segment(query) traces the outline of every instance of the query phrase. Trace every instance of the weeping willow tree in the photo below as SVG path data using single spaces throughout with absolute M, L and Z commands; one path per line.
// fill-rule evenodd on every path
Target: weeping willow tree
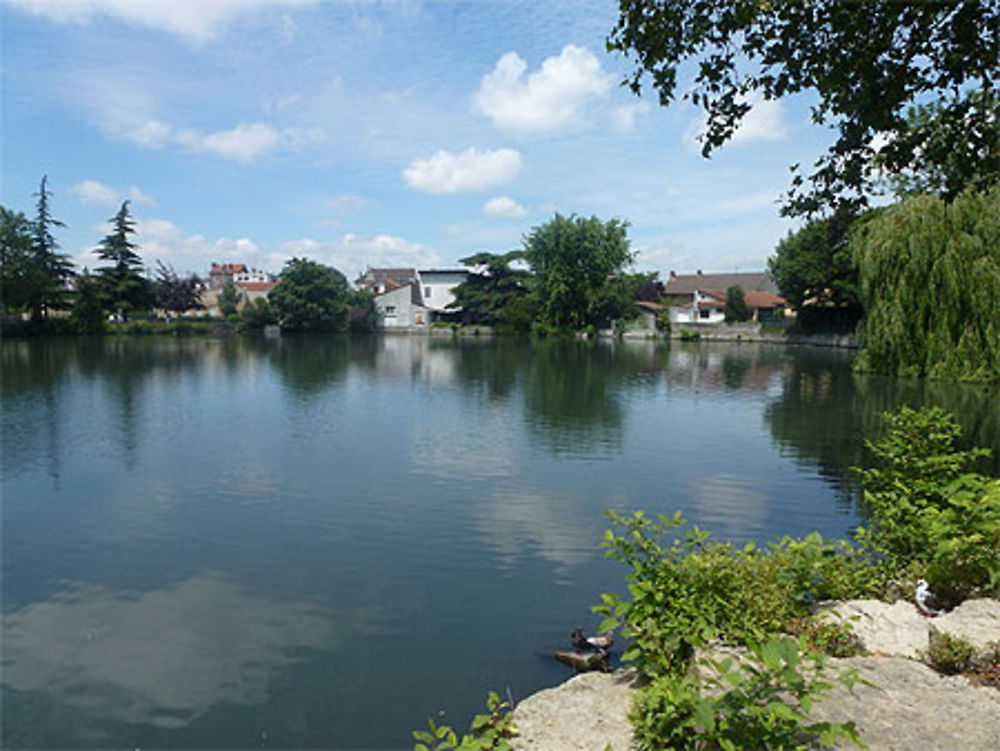
M 857 226 L 852 240 L 859 270 L 860 297 L 867 312 L 861 328 L 864 347 L 857 360 L 858 369 L 897 375 L 990 382 L 1000 380 L 1000 185 L 987 192 L 966 192 L 949 204 L 934 196 L 917 196 L 888 208 Z

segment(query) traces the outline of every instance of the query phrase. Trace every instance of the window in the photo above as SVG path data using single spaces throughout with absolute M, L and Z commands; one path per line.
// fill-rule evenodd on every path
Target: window
M 432 288 L 430 287 L 425 287 L 424 290 L 424 297 L 426 298 L 430 298 L 431 296 Z
M 395 306 L 385 306 L 385 317 L 395 317 L 396 313 L 396 309 Z
M 710 316 L 710 312 L 712 312 L 708 309 L 700 309 L 699 312 L 699 317 L 703 319 L 708 319 Z

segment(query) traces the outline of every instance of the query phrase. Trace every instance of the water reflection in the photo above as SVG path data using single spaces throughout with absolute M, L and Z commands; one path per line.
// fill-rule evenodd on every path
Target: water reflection
M 219 704 L 259 705 L 267 701 L 274 672 L 304 659 L 302 649 L 327 649 L 341 635 L 328 614 L 306 604 L 264 600 L 221 575 L 206 574 L 151 592 L 113 592 L 100 586 L 79 584 L 67 587 L 49 600 L 30 605 L 3 617 L 3 683 L 12 690 L 42 694 L 46 701 L 78 711 L 90 726 L 61 737 L 87 737 L 94 741 L 105 740 L 94 735 L 107 722 L 175 729 L 190 724 Z M 39 726 L 33 732 L 21 727 L 24 736 L 7 739 L 14 745 L 46 745 L 54 740 Z

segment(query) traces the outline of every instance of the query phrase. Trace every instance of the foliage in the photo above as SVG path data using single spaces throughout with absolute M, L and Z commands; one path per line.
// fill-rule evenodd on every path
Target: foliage
M 102 301 L 102 294 L 99 281 L 85 272 L 76 277 L 76 298 L 71 313 L 71 317 L 79 332 L 85 334 L 96 334 L 103 333 L 105 329 L 104 311 Z
M 749 321 L 752 317 L 752 312 L 746 302 L 744 290 L 740 285 L 734 285 L 727 288 L 724 309 L 724 318 L 727 323 Z
M 834 687 L 824 677 L 825 657 L 820 654 L 807 651 L 806 646 L 790 637 L 779 637 L 752 647 L 744 660 L 701 658 L 698 673 L 659 676 L 637 696 L 629 717 L 633 725 L 636 744 L 640 751 L 698 750 L 721 749 L 725 751 L 748 749 L 801 749 L 831 746 L 841 739 L 866 747 L 853 722 L 841 723 L 810 722 L 809 713 L 814 702 Z M 850 689 L 859 679 L 854 671 L 845 671 L 836 678 Z
M 52 216 L 49 204 L 51 193 L 47 188 L 47 176 L 43 176 L 38 191 L 35 218 L 31 225 L 32 231 L 31 253 L 21 279 L 25 286 L 25 303 L 32 313 L 32 318 L 36 321 L 47 316 L 49 310 L 64 308 L 68 282 L 73 274 L 73 267 L 67 255 L 58 252 L 59 246 L 52 233 L 53 228 L 66 226 Z
M 586 218 L 556 214 L 552 220 L 531 230 L 524 240 L 524 257 L 535 275 L 532 281 L 533 295 L 538 307 L 537 320 L 548 325 L 578 329 L 590 324 L 601 325 L 624 314 L 631 301 L 630 292 L 616 276 L 633 260 L 627 235 L 628 223 L 615 219 L 603 222 L 596 217 Z
M 876 556 L 884 576 L 896 578 L 926 578 L 934 591 L 947 603 L 954 603 L 978 591 L 997 591 L 1000 586 L 1000 480 L 962 471 L 970 462 L 989 453 L 985 449 L 957 450 L 954 445 L 961 432 L 953 418 L 938 407 L 915 411 L 904 407 L 899 413 L 884 415 L 889 430 L 879 441 L 866 443 L 878 465 L 860 472 L 870 524 L 857 530 L 856 538 Z
M 11 211 L 0 205 L 0 297 L 3 312 L 19 311 L 29 303 L 29 279 L 33 257 L 32 252 L 32 224 L 23 213 Z
M 129 201 L 125 200 L 112 220 L 112 231 L 102 240 L 95 253 L 110 265 L 96 268 L 105 309 L 120 313 L 127 320 L 130 312 L 148 310 L 155 302 L 155 294 L 151 283 L 142 273 L 143 265 L 135 244 L 129 238 L 135 231 L 135 222 L 129 214 Z
M 701 336 L 700 332 L 696 330 L 683 328 L 680 331 L 680 337 L 681 341 L 696 341 L 700 340 Z
M 670 311 L 666 309 L 659 312 L 656 317 L 655 324 L 657 331 L 669 336 L 672 327 L 670 315 Z
M 224 317 L 228 318 L 237 314 L 239 305 L 244 299 L 244 294 L 234 282 L 227 280 L 219 291 L 217 300 L 220 311 Z
M 931 102 L 918 105 L 908 111 L 905 131 L 892 139 L 906 145 L 904 151 L 919 150 L 920 162 L 904 170 L 890 169 L 890 182 L 898 195 L 934 194 L 951 201 L 969 186 L 982 191 L 1000 182 L 1000 101 L 994 90 L 976 89 L 949 103 Z M 890 143 L 885 155 L 880 154 L 879 162 L 888 161 L 897 143 Z
M 256 302 L 248 301 L 240 315 L 242 324 L 249 330 L 258 330 L 278 322 L 277 316 L 270 303 L 266 298 L 256 300 Z
M 963 638 L 953 636 L 947 633 L 932 631 L 927 656 L 932 667 L 942 673 L 950 675 L 964 672 L 970 668 L 976 655 L 976 651 L 973 645 Z
M 511 703 L 500 699 L 496 693 L 490 692 L 487 701 L 487 713 L 476 715 L 470 725 L 470 731 L 459 739 L 458 734 L 449 726 L 436 724 L 432 717 L 428 721 L 429 729 L 425 731 L 414 731 L 413 735 L 418 742 L 414 747 L 415 751 L 509 751 L 512 747 L 509 741 L 516 734 L 517 730 L 513 722 Z
M 608 48 L 631 57 L 636 67 L 626 81 L 637 95 L 648 73 L 664 107 L 674 100 L 679 83 L 685 99 L 703 107 L 707 116 L 702 153 L 707 156 L 729 139 L 754 105 L 809 90 L 818 98 L 811 110 L 814 122 L 835 127 L 838 138 L 815 163 L 808 190 L 802 189 L 806 178 L 796 173 L 784 207 L 786 213 L 811 213 L 823 208 L 860 204 L 879 173 L 875 164 L 875 136 L 890 135 L 880 167 L 895 174 L 917 166 L 934 154 L 960 149 L 962 130 L 995 134 L 997 118 L 971 105 L 964 92 L 971 84 L 988 91 L 995 87 L 1000 69 L 1000 5 L 958 0 L 933 3 L 804 3 L 715 0 L 620 0 L 619 18 L 608 39 Z M 908 129 L 905 108 L 930 96 L 942 103 L 938 129 Z M 679 71 L 694 70 L 693 83 L 678 82 Z M 959 171 L 957 181 L 963 184 L 976 176 Z M 951 165 L 959 170 L 975 166 L 959 161 Z
M 279 277 L 279 284 L 269 293 L 268 298 L 278 317 L 282 329 L 293 331 L 342 331 L 346 328 L 350 291 L 346 278 L 337 269 L 303 258 L 292 258 L 285 265 Z
M 768 263 L 768 268 L 782 294 L 795 309 L 800 309 L 808 301 L 814 305 L 845 306 L 855 308 L 859 306 L 857 294 L 857 269 L 848 243 L 847 230 L 851 222 L 851 217 L 843 215 L 834 219 L 815 220 L 780 241 Z
M 461 310 L 464 323 L 492 325 L 505 325 L 513 331 L 528 331 L 533 312 L 526 303 L 529 292 L 528 285 L 531 274 L 527 269 L 510 267 L 514 263 L 523 260 L 524 254 L 520 249 L 501 254 L 480 252 L 459 260 L 473 271 L 454 290 L 455 300 L 447 307 Z
M 162 309 L 180 314 L 201 307 L 200 289 L 201 283 L 197 275 L 193 274 L 185 278 L 180 278 L 172 266 L 158 260 L 155 287 L 156 304 Z
M 351 290 L 349 297 L 348 322 L 348 329 L 353 333 L 370 333 L 375 331 L 378 319 L 378 315 L 372 291 L 365 289 Z
M 987 193 L 965 193 L 949 205 L 931 195 L 911 198 L 859 223 L 852 243 L 859 267 L 860 297 L 867 313 L 861 328 L 864 347 L 857 360 L 857 368 L 894 375 L 989 381 L 1000 380 L 1000 251 L 1000 185 Z
M 751 543 L 739 549 L 728 543 L 709 542 L 710 533 L 692 525 L 680 539 L 666 540 L 687 524 L 679 511 L 671 518 L 660 515 L 654 520 L 640 511 L 626 517 L 610 511 L 607 515 L 623 532 L 606 531 L 602 545 L 608 557 L 624 562 L 631 568 L 626 576 L 629 598 L 606 592 L 595 611 L 605 616 L 600 631 L 621 627 L 623 635 L 632 640 L 622 659 L 634 661 L 641 672 L 652 675 L 683 670 L 696 647 L 715 639 L 734 644 L 749 644 L 798 624 L 809 615 L 809 606 L 820 600 L 857 596 L 871 591 L 872 577 L 867 563 L 848 543 L 825 540 L 816 533 L 799 540 L 787 537 L 762 549 Z

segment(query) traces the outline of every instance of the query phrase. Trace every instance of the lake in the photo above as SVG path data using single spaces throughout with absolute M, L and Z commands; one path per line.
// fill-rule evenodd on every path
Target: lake
M 411 732 L 433 715 L 464 729 L 491 689 L 519 698 L 570 676 L 551 656 L 578 624 L 593 630 L 598 620 L 589 610 L 604 590 L 620 589 L 625 570 L 599 550 L 607 510 L 681 511 L 722 538 L 744 541 L 805 534 L 846 535 L 857 522 L 850 467 L 865 462 L 862 440 L 878 432 L 880 412 L 931 403 L 956 412 L 970 443 L 1000 449 L 1000 389 L 855 375 L 850 351 L 768 345 L 402 337 L 339 338 L 119 339 L 3 341 L 2 358 L 3 747 L 249 747 L 412 748 Z M 996 455 L 983 468 L 1000 475 Z

